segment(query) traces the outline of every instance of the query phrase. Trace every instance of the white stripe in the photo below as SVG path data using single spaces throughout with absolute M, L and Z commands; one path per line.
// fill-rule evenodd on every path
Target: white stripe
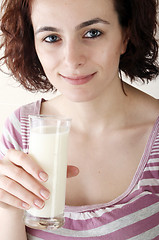
M 14 144 L 15 149 L 18 150 L 22 150 L 22 149 L 16 141 L 11 135 L 9 131 L 7 130 L 9 129 L 5 129 L 4 133 L 3 134 L 6 140 L 12 144 L 13 146 Z
M 28 143 L 29 139 L 29 136 L 22 136 L 22 140 L 23 142 L 27 141 Z
M 155 142 L 159 141 L 159 140 L 156 139 L 159 139 L 159 134 L 157 134 L 155 141 Z
M 30 127 L 30 126 L 24 123 L 25 124 L 21 123 L 21 128 L 24 129 L 29 129 Z
M 24 130 L 30 131 L 29 130 L 31 129 L 24 126 L 24 127 L 21 126 L 22 131 L 24 132 Z
M 21 136 L 24 136 L 22 137 L 27 136 L 28 137 L 30 135 L 27 129 L 23 130 L 22 129 L 22 134 L 25 134 Z
M 22 139 L 25 140 L 29 141 L 27 140 L 29 140 L 29 136 L 25 135 L 22 135 Z
M 22 117 L 21 120 L 21 127 L 22 139 L 23 145 L 24 147 L 28 147 L 29 141 L 29 137 L 30 135 L 29 130 L 30 132 L 29 118 L 27 117 Z M 26 153 L 28 152 L 28 148 L 22 151 L 24 151 Z
M 21 126 L 24 127 L 30 128 L 28 127 L 30 127 L 29 123 L 25 122 L 21 122 Z
M 23 133 L 22 138 L 27 138 L 31 135 L 24 133 L 26 132 L 22 131 L 22 135 Z
M 10 115 L 9 118 L 10 122 L 19 133 L 21 134 L 21 130 L 20 123 L 15 114 L 16 113 L 14 113 Z
M 153 149 L 152 151 L 151 149 L 151 154 L 154 153 L 159 153 L 159 149 Z
M 159 150 L 157 149 L 153 149 L 152 151 L 151 149 L 151 154 L 154 153 L 159 153 Z
M 116 204 L 116 206 L 112 208 L 110 207 L 105 209 L 101 209 L 94 212 L 90 212 L 92 213 L 88 212 L 81 213 L 75 212 L 65 212 L 64 215 L 66 217 L 73 220 L 87 220 L 91 219 L 95 217 L 98 218 L 96 217 L 101 217 L 104 213 L 109 212 L 110 212 L 115 209 L 121 208 L 123 206 L 121 205 L 117 206 Z
M 28 148 L 29 143 L 28 145 L 28 143 L 23 143 L 24 149 L 23 150 L 27 148 Z
M 158 186 L 159 184 L 159 180 L 155 179 L 143 179 L 139 181 L 139 185 L 142 186 Z
M 158 143 L 154 142 L 156 143 L 152 146 L 152 149 L 157 148 L 159 147 L 159 141 Z
M 144 171 L 145 172 L 150 171 L 154 171 L 159 170 L 159 166 L 149 166 L 151 167 L 146 167 Z
M 23 144 L 26 144 L 24 145 L 29 144 L 29 139 L 23 138 L 22 139 Z
M 152 194 L 149 192 L 143 192 L 139 195 L 138 195 L 132 199 L 128 202 L 123 204 L 117 204 L 112 207 L 105 207 L 105 209 L 101 209 L 97 210 L 94 212 L 92 211 L 91 213 L 85 212 L 84 213 L 78 212 L 80 213 L 76 212 L 66 212 L 64 213 L 65 217 L 66 217 L 73 220 L 88 220 L 95 217 L 97 218 L 102 216 L 104 214 L 108 212 L 110 212 L 116 209 L 120 209 L 124 206 L 126 206 L 130 204 L 131 203 L 136 202 L 134 201 L 138 200 L 146 195 Z M 138 190 L 138 186 L 137 185 L 132 193 L 131 191 L 131 194 L 137 190 Z
M 159 153 L 159 152 L 154 153 L 152 153 L 154 152 L 150 153 L 150 156 L 156 155 L 158 153 Z
M 159 148 L 159 143 L 158 145 L 154 144 L 156 145 L 152 147 L 152 149 L 156 149 Z
M 159 203 L 155 203 L 155 204 L 131 214 L 117 220 L 105 225 L 100 226 L 100 227 L 88 230 L 82 231 L 76 231 L 62 228 L 58 229 L 55 231 L 50 231 L 58 235 L 70 237 L 88 237 L 103 236 L 114 232 L 121 229 L 121 225 L 122 227 L 123 228 L 129 226 L 132 224 L 136 223 L 153 215 L 158 212 Z
M 129 238 L 129 240 L 151 240 L 158 236 L 159 236 L 159 225 L 155 227 L 154 228 L 149 230 L 150 231 L 146 231 L 146 232 L 136 236 L 132 238 Z
M 152 148 L 156 146 L 158 147 L 159 145 L 159 141 L 155 141 L 155 143 L 154 143 Z
M 31 127 L 24 124 L 21 124 L 21 129 L 25 129 L 29 130 L 30 128 Z
M 28 153 L 29 149 L 27 148 L 25 149 L 23 149 L 23 151 L 24 153 Z
M 23 143 L 24 144 L 28 144 L 29 143 L 29 139 L 27 139 L 23 137 L 22 139 Z
M 21 117 L 21 120 L 27 122 L 29 122 L 29 118 L 27 117 Z
M 4 144 L 3 145 L 1 141 L 0 143 L 0 149 L 1 153 L 5 156 L 8 150 L 8 148 L 6 148 Z
M 23 130 L 28 131 L 31 129 L 29 127 L 21 126 L 21 130 L 25 131 Z
M 33 236 L 29 234 L 27 234 L 27 240 L 43 240 L 43 239 Z
M 148 164 L 151 163 L 159 163 L 159 158 L 155 158 L 153 159 L 149 159 Z

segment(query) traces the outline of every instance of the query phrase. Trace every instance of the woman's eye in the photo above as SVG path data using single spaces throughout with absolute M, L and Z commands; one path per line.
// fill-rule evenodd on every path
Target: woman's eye
M 99 37 L 102 33 L 101 31 L 94 29 L 93 29 L 89 31 L 85 34 L 86 39 L 87 38 L 95 38 Z
M 48 36 L 45 38 L 44 39 L 45 42 L 50 43 L 54 43 L 60 40 L 60 38 L 56 35 L 52 35 Z

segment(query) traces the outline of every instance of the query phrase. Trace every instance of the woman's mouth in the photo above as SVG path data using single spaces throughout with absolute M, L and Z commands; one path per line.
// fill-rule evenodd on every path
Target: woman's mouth
M 85 84 L 91 80 L 94 76 L 96 73 L 95 71 L 95 73 L 87 75 L 79 75 L 67 76 L 60 74 L 61 77 L 69 83 L 73 85 L 80 85 Z

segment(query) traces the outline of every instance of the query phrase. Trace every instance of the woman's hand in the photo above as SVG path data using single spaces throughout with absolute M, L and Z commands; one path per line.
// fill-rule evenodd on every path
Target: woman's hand
M 0 160 L 0 207 L 9 208 L 10 206 L 26 210 L 33 206 L 38 208 L 42 208 L 45 204 L 45 200 L 49 199 L 49 192 L 42 184 L 48 179 L 48 175 L 44 171 L 29 155 L 17 150 L 10 149 L 6 155 L 3 160 Z M 67 177 L 72 177 L 78 175 L 78 168 L 72 166 L 68 166 L 67 173 Z

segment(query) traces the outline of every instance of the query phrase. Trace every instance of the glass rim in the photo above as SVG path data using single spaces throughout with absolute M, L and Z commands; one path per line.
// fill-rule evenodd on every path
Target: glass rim
M 29 115 L 29 119 L 35 119 L 33 118 L 38 119 L 50 119 L 58 121 L 67 121 L 71 122 L 72 120 L 73 119 L 69 118 L 63 116 L 51 115 L 40 114 L 37 114 L 33 115 Z

